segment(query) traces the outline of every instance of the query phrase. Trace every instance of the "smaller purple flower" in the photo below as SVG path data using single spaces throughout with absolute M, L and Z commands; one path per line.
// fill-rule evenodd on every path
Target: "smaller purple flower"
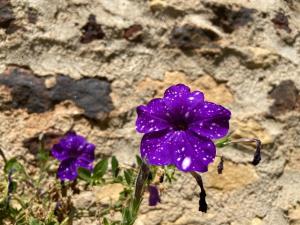
M 81 167 L 92 171 L 93 167 L 94 155 L 95 145 L 87 142 L 87 140 L 82 136 L 78 135 L 74 132 L 69 132 L 66 136 L 59 141 L 59 143 L 54 145 L 51 150 L 52 156 L 61 161 L 58 170 L 57 175 L 59 179 L 63 181 L 66 180 L 74 180 L 78 177 L 77 168 Z

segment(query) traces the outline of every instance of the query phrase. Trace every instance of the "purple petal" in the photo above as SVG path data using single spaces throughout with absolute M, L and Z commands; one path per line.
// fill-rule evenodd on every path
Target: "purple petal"
M 167 89 L 164 95 L 164 99 L 170 111 L 171 117 L 171 123 L 180 121 L 184 117 L 186 118 L 184 119 L 189 119 L 190 115 L 190 111 L 196 107 L 201 105 L 204 101 L 204 95 L 201 91 L 190 92 L 190 89 L 186 86 L 182 84 L 178 84 L 178 85 L 171 86 L 171 87 Z
M 93 161 L 88 161 L 84 158 L 80 157 L 76 159 L 75 165 L 78 170 L 79 167 L 87 169 L 91 171 L 92 171 L 93 167 Z
M 229 110 L 222 106 L 211 102 L 204 102 L 204 103 L 195 108 L 192 112 L 194 120 L 195 121 L 211 118 L 220 117 L 229 117 L 230 119 L 231 113 Z
M 77 178 L 78 174 L 77 175 L 76 159 L 64 159 L 59 166 L 58 170 L 57 175 L 61 180 L 75 180 Z
M 87 143 L 85 146 L 83 151 L 79 158 L 83 158 L 84 159 L 88 162 L 93 162 L 95 158 L 94 152 L 95 150 L 95 145 L 93 144 Z
M 73 136 L 75 135 L 67 135 L 66 139 L 71 148 L 72 149 L 76 149 L 80 151 L 85 145 L 87 141 L 86 140 L 83 136 L 77 135 Z
M 169 113 L 173 114 L 171 119 L 178 119 L 186 109 L 187 96 L 188 97 L 190 93 L 190 88 L 182 84 L 178 84 L 173 86 L 172 86 L 167 89 L 164 94 L 164 100 L 169 109 Z M 174 118 L 174 116 L 176 117 L 178 118 Z
M 140 149 L 142 158 L 146 159 L 146 160 L 149 164 L 156 165 L 167 165 L 171 164 L 171 154 L 168 142 L 168 140 L 172 135 L 175 132 L 171 132 L 168 130 L 164 130 L 162 131 L 150 133 L 145 134 L 142 139 Z
M 208 137 L 214 139 L 218 139 L 224 137 L 228 133 L 229 127 L 229 122 L 231 114 L 231 112 L 222 106 L 209 102 L 205 102 L 205 103 L 196 108 L 192 111 L 191 120 L 193 120 L 194 121 L 189 124 L 189 130 L 193 131 L 202 136 Z
M 61 139 L 59 143 L 54 145 L 51 150 L 52 155 L 56 158 L 61 161 L 65 159 L 71 157 L 69 156 L 79 155 L 85 146 L 86 142 L 86 139 L 83 137 L 72 132 L 73 133 L 68 133 L 65 137 Z
M 65 146 L 64 146 L 60 143 L 53 145 L 52 150 L 51 148 L 51 152 L 52 156 L 61 161 L 65 159 L 69 158 L 69 154 L 68 150 L 66 150 Z
M 193 91 L 195 92 L 190 93 L 187 98 L 187 103 L 189 107 L 188 109 L 191 110 L 198 106 L 202 105 L 204 102 L 204 94 L 202 92 L 198 91 Z
M 158 131 L 169 127 L 170 126 L 168 122 L 167 121 L 170 114 L 168 113 L 168 109 L 163 99 L 154 99 L 151 101 L 145 106 L 140 106 L 137 108 L 137 112 L 138 116 L 136 123 L 136 127 L 137 131 L 143 133 L 147 133 L 155 131 Z
M 205 172 L 207 171 L 207 167 L 209 163 L 213 162 L 216 154 L 215 144 L 208 138 L 199 136 L 191 132 L 187 131 L 176 131 L 171 140 L 170 141 L 172 150 L 173 158 L 173 163 L 179 170 L 186 171 L 194 171 Z
M 173 101 L 171 100 L 175 100 L 179 98 L 185 97 L 190 94 L 190 88 L 183 84 L 178 84 L 170 87 L 166 90 L 164 94 L 164 98 Z

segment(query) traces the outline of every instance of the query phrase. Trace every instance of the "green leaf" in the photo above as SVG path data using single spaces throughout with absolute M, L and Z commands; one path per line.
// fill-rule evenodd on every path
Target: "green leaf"
M 115 177 L 113 181 L 115 182 L 113 183 L 122 183 L 123 181 L 123 177 L 120 175 L 119 174 L 116 178 Z
M 107 219 L 107 218 L 104 217 L 103 222 L 102 220 L 103 225 L 110 225 Z
M 142 163 L 142 160 L 140 156 L 138 155 L 136 155 L 136 161 L 139 167 Z
M 132 210 L 134 215 L 136 215 L 138 212 L 141 202 L 141 199 L 140 201 L 137 199 L 133 199 L 132 202 L 133 200 L 132 205 Z
M 107 171 L 108 167 L 108 159 L 103 159 L 95 165 L 93 173 L 93 178 L 97 180 L 98 179 L 102 178 Z
M 132 176 L 132 175 L 129 170 L 125 170 L 124 172 L 124 176 L 127 184 L 130 185 L 131 185 L 132 179 L 131 180 Z
M 175 172 L 176 170 L 174 166 L 171 165 L 169 166 L 164 167 L 164 173 L 166 176 L 168 182 L 171 183 L 172 183 L 173 180 L 176 180 L 175 176 Z
M 116 225 L 120 224 L 120 221 L 114 221 L 116 222 L 112 222 L 111 225 Z
M 31 217 L 29 220 L 29 225 L 43 225 L 43 223 L 34 218 Z
M 5 173 L 9 173 L 9 171 L 13 170 L 15 172 L 20 172 L 25 174 L 25 170 L 23 166 L 20 162 L 18 162 L 16 158 L 13 158 L 8 161 L 7 161 L 5 165 L 4 170 Z
M 91 172 L 88 170 L 84 168 L 78 168 L 78 172 L 77 170 L 79 178 L 81 178 L 81 179 L 86 181 L 89 182 L 92 180 Z
M 47 151 L 42 147 L 40 148 L 39 149 L 37 155 L 37 159 L 42 162 L 46 162 L 49 158 L 49 152 Z
M 117 177 L 119 172 L 119 165 L 118 161 L 115 156 L 112 156 L 111 162 L 112 172 L 114 177 Z
M 132 216 L 129 208 L 125 208 L 123 211 L 123 219 L 122 224 L 127 225 L 133 224 L 132 223 Z

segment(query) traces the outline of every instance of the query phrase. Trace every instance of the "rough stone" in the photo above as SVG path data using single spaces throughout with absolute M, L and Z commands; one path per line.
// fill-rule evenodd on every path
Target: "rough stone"
M 257 218 L 255 218 L 251 221 L 251 225 L 264 225 L 263 221 L 259 218 L 255 217 Z
M 205 45 L 211 44 L 211 43 L 220 39 L 219 35 L 214 30 L 202 27 L 199 27 L 193 24 L 184 24 L 183 26 L 179 27 L 174 27 L 171 33 L 170 40 L 171 45 L 183 49 L 190 49 L 199 48 Z
M 231 33 L 236 29 L 240 27 L 244 26 L 251 22 L 253 22 L 253 15 L 256 11 L 255 9 L 240 7 L 235 8 L 227 5 L 221 4 L 217 4 L 211 3 L 213 4 L 207 4 L 211 9 L 215 15 L 211 20 L 213 24 L 222 28 L 225 33 Z
M 300 169 L 300 148 L 293 148 L 295 149 L 291 149 L 291 151 L 289 155 L 289 158 L 287 164 L 285 168 L 286 170 L 290 170 L 299 171 Z
M 262 144 L 272 144 L 274 140 L 274 139 L 266 129 L 257 121 L 251 118 L 249 119 L 244 119 L 240 120 L 237 118 L 233 118 L 231 122 L 233 130 L 232 136 L 235 138 L 258 138 L 261 140 Z
M 34 24 L 36 24 L 38 20 L 38 11 L 35 9 L 31 7 L 27 9 L 29 10 L 27 12 L 28 18 L 28 22 Z
M 49 88 L 53 88 L 56 84 L 56 78 L 54 77 L 50 77 L 52 78 L 48 78 L 45 80 L 45 84 L 46 88 L 51 89 Z
M 208 75 L 201 76 L 201 77 L 195 80 L 188 79 L 188 75 L 181 72 L 173 71 L 175 72 L 166 72 L 163 82 L 149 79 L 140 82 L 137 86 L 137 93 L 145 92 L 149 92 L 156 93 L 154 97 L 162 97 L 164 92 L 169 86 L 180 83 L 183 83 L 187 85 L 193 90 L 199 90 L 205 93 L 206 100 L 216 102 L 220 104 L 229 104 L 233 102 L 233 96 L 229 89 L 228 89 L 224 83 L 218 84 L 212 77 Z
M 11 25 L 12 27 L 13 22 L 15 19 L 15 17 L 13 11 L 12 6 L 9 0 L 1 0 L 0 5 L 0 28 L 4 28 L 4 29 L 8 30 Z
M 289 210 L 288 215 L 289 220 L 291 225 L 299 225 L 300 223 L 300 206 L 297 207 L 293 209 Z
M 271 209 L 265 220 L 265 224 L 268 225 L 278 224 L 279 225 L 289 225 L 289 223 L 287 219 L 286 219 L 283 211 L 279 209 Z
M 96 16 L 92 14 L 88 16 L 88 22 L 81 28 L 82 32 L 82 36 L 80 40 L 81 43 L 86 44 L 91 42 L 94 40 L 99 39 L 103 39 L 105 35 L 102 29 L 101 25 L 96 22 Z
M 216 162 L 203 177 L 207 192 L 208 214 L 198 212 L 199 188 L 189 174 L 183 173 L 172 184 L 164 183 L 161 195 L 162 203 L 153 208 L 148 206 L 146 195 L 138 218 L 141 224 L 150 225 L 192 224 L 215 225 L 248 225 L 252 223 L 275 224 L 296 224 L 300 199 L 299 194 L 299 122 L 300 114 L 298 97 L 300 88 L 300 41 L 299 37 L 300 25 L 299 15 L 300 9 L 298 1 L 251 0 L 114 0 L 52 0 L 50 5 L 48 1 L 26 0 L 2 0 L 0 10 L 0 70 L 2 74 L 9 67 L 15 66 L 31 72 L 23 72 L 23 80 L 34 81 L 36 86 L 27 91 L 19 91 L 20 99 L 24 100 L 40 87 L 48 93 L 64 82 L 56 103 L 42 113 L 30 113 L 26 107 L 11 107 L 14 101 L 13 88 L 0 84 L 0 146 L 8 157 L 21 157 L 31 176 L 38 176 L 36 167 L 32 164 L 34 157 L 24 145 L 24 141 L 31 139 L 29 149 L 36 151 L 37 136 L 42 133 L 65 133 L 71 128 L 96 145 L 96 157 L 115 154 L 120 162 L 130 165 L 139 151 L 139 146 L 142 135 L 135 132 L 136 106 L 147 103 L 152 98 L 162 96 L 166 88 L 177 83 L 186 83 L 193 90 L 202 90 L 207 100 L 222 104 L 232 111 L 231 131 L 237 133 L 236 138 L 241 137 L 257 136 L 263 140 L 263 161 L 256 167 L 249 165 L 253 156 L 253 146 L 231 145 L 218 150 L 218 154 L 222 154 L 226 161 L 222 176 L 217 175 Z M 93 101 L 91 109 L 104 110 L 103 122 L 86 116 L 85 108 L 69 98 L 71 93 L 70 86 L 87 79 L 92 79 L 80 87 L 77 91 L 90 98 L 101 88 L 96 85 L 95 89 L 86 87 L 102 81 L 109 89 L 103 97 L 115 107 L 108 109 L 107 105 Z M 74 224 L 99 224 L 99 216 L 94 213 L 104 207 L 96 198 L 94 190 L 89 187 L 81 192 L 91 192 L 96 204 L 90 211 L 83 209 L 84 217 L 74 219 Z M 170 45 L 173 28 L 179 29 L 179 44 L 197 46 L 191 49 L 178 48 Z M 186 33 L 197 36 L 182 41 Z M 53 184 L 56 177 L 49 173 L 49 182 Z M 52 163 L 51 170 L 54 174 L 58 164 Z M 101 193 L 104 199 L 111 190 L 105 190 Z M 123 35 L 126 30 L 130 37 L 129 42 Z M 144 29 L 136 32 L 136 27 L 132 25 L 139 25 Z M 20 84 L 22 79 L 15 79 L 14 85 Z M 36 95 L 36 101 L 44 100 L 40 95 Z M 192 25 L 192 29 L 182 29 L 187 25 Z M 96 18 L 87 19 L 92 13 Z M 20 191 L 25 187 L 19 182 Z M 280 22 L 273 23 L 274 18 Z M 117 200 L 118 194 L 113 194 Z M 34 205 L 31 210 L 38 208 Z
M 160 10 L 164 8 L 164 6 L 165 8 L 167 4 L 165 0 L 151 0 L 150 3 L 150 8 L 153 10 Z
M 299 179 L 300 175 L 298 171 L 294 171 L 286 170 L 284 174 L 278 180 L 278 184 L 281 188 L 281 190 L 278 194 L 278 197 L 274 203 L 274 205 L 283 210 L 286 211 L 297 206 L 300 200 L 300 194 L 298 191 L 300 187 L 300 185 L 298 181 L 297 183 L 297 179 Z
M 114 183 L 116 184 L 110 184 L 103 186 L 99 187 L 95 186 L 93 192 L 97 202 L 98 202 L 104 205 L 108 205 L 108 204 L 116 202 L 119 198 L 119 194 L 123 191 L 123 185 L 122 185 L 118 183 Z
M 272 19 L 271 21 L 272 21 L 275 27 L 275 28 L 280 29 L 282 29 L 289 33 L 291 33 L 292 30 L 291 29 L 289 26 L 289 22 L 288 17 L 284 12 L 285 11 L 278 11 Z
M 142 26 L 138 24 L 133 24 L 135 25 L 132 25 L 124 30 L 123 36 L 126 40 L 131 41 L 137 41 L 135 42 L 141 41 L 142 37 L 142 32 L 143 28 Z
M 109 97 L 110 89 L 110 84 L 106 81 L 93 78 L 87 78 L 76 81 L 66 76 L 57 76 L 56 83 L 52 88 L 48 90 L 43 78 L 40 78 L 34 75 L 31 70 L 14 68 L 9 68 L 5 73 L 0 76 L 0 84 L 4 85 L 11 88 L 12 102 L 10 107 L 17 108 L 26 108 L 29 113 L 42 113 L 52 109 L 58 103 L 68 100 L 72 101 L 81 108 L 85 110 L 85 115 L 89 118 L 93 119 L 104 120 L 113 107 Z
M 224 165 L 224 169 L 222 175 L 218 174 L 216 169 L 217 167 L 218 160 L 214 160 L 216 161 L 210 166 L 209 171 L 208 173 L 204 175 L 205 183 L 205 185 L 209 188 L 216 189 L 222 191 L 232 191 L 234 190 L 243 188 L 250 184 L 254 183 L 259 180 L 259 177 L 255 170 L 255 169 L 252 165 L 234 164 L 236 163 L 227 162 L 225 161 Z
M 284 80 L 278 85 L 273 88 L 270 93 L 270 97 L 275 100 L 273 104 L 270 108 L 270 113 L 275 116 L 293 110 L 297 107 L 299 106 L 300 99 L 299 94 L 299 92 L 293 81 L 289 80 Z
M 272 65 L 277 64 L 275 63 L 279 60 L 280 56 L 273 50 L 263 48 L 255 47 L 249 47 L 245 49 L 246 54 L 245 64 L 247 67 L 254 68 L 266 68 Z
M 78 209 L 83 209 L 87 210 L 88 209 L 92 206 L 95 205 L 95 201 L 96 202 L 92 191 L 87 191 L 83 192 L 79 193 L 81 194 L 73 195 L 74 208 L 75 206 Z

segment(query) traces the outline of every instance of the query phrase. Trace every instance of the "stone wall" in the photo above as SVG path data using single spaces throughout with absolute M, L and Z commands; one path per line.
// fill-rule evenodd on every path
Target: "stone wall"
M 148 207 L 146 201 L 137 224 L 143 225 L 171 225 L 300 225 L 300 66 L 300 2 L 296 0 L 85 0 L 0 0 L 0 142 L 8 157 L 24 155 L 29 162 L 35 156 L 25 146 L 26 141 L 42 132 L 65 132 L 72 127 L 97 145 L 97 156 L 114 154 L 124 163 L 131 163 L 138 152 L 141 136 L 135 132 L 135 107 L 155 97 L 161 96 L 165 88 L 172 84 L 184 83 L 195 89 L 204 91 L 207 99 L 224 105 L 232 110 L 231 129 L 234 137 L 259 137 L 263 143 L 263 161 L 255 168 L 250 164 L 254 150 L 252 146 L 236 145 L 219 150 L 226 160 L 223 176 L 216 173 L 216 164 L 211 166 L 208 173 L 202 175 L 207 189 L 208 214 L 198 213 L 198 188 L 190 174 L 183 174 L 174 185 L 165 188 L 162 194 L 162 203 L 154 208 Z M 102 199 L 103 190 L 93 190 L 75 198 L 79 208 Z M 74 224 L 97 224 L 92 217 L 86 217 Z M 109 187 L 106 192 L 114 195 Z

